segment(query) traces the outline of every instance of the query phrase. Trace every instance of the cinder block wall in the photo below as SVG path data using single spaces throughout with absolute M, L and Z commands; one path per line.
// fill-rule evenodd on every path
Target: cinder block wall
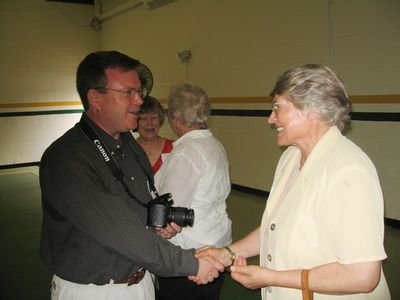
M 171 85 L 181 81 L 191 81 L 204 87 L 212 99 L 214 109 L 235 110 L 269 110 L 269 105 L 267 96 L 279 74 L 286 69 L 312 62 L 326 64 L 334 68 L 346 83 L 350 96 L 356 96 L 355 112 L 400 113 L 400 21 L 398 17 L 400 2 L 396 0 L 281 0 L 228 1 L 202 0 L 177 0 L 153 9 L 143 5 L 103 20 L 101 31 L 95 31 L 89 26 L 94 14 L 92 6 L 32 0 L 5 0 L 0 2 L 0 53 L 3 59 L 0 65 L 0 129 L 1 139 L 0 166 L 38 161 L 47 145 L 79 119 L 81 108 L 74 81 L 76 66 L 87 53 L 97 50 L 119 50 L 139 59 L 151 68 L 154 76 L 154 86 L 152 95 L 160 99 L 166 99 Z M 226 148 L 231 164 L 231 177 L 233 183 L 261 190 L 269 191 L 280 150 L 275 144 L 274 130 L 267 125 L 266 117 L 219 115 L 212 116 L 211 128 Z M 353 122 L 353 128 L 347 135 L 361 146 L 371 157 L 377 166 L 385 195 L 387 217 L 400 219 L 400 204 L 396 197 L 400 193 L 399 122 L 385 121 L 374 122 L 362 120 Z M 181 63 L 175 54 L 183 50 L 192 50 L 192 59 L 187 63 Z M 161 134 L 173 136 L 166 123 Z

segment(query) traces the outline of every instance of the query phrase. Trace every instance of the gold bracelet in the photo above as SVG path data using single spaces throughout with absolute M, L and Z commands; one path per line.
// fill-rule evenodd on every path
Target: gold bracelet
M 226 246 L 222 248 L 225 249 L 228 253 L 228 258 L 231 260 L 231 264 L 232 266 L 235 260 L 237 255 L 227 246 Z
M 301 285 L 303 300 L 313 300 L 313 294 L 309 289 L 308 278 L 309 270 L 307 269 L 303 269 L 301 272 Z

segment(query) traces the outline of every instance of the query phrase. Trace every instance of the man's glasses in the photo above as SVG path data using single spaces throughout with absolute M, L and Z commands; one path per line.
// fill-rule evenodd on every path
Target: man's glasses
M 145 88 L 140 89 L 139 91 L 133 88 L 125 91 L 123 90 L 109 88 L 103 87 L 96 87 L 95 90 L 97 90 L 101 92 L 107 91 L 108 90 L 118 92 L 127 96 L 128 97 L 132 98 L 136 96 L 140 96 L 143 100 L 147 95 L 147 89 Z

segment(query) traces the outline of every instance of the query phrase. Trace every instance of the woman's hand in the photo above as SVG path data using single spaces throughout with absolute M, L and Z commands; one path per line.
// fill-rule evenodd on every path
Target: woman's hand
M 318 266 L 310 269 L 308 279 L 310 291 L 333 295 L 338 295 L 360 293 L 369 293 L 374 290 L 379 282 L 381 271 L 381 261 L 374 261 L 370 262 L 366 262 L 350 264 L 340 264 L 336 262 Z M 291 288 L 301 289 L 301 269 L 296 269 L 284 271 L 276 271 L 264 267 L 252 265 L 247 265 L 243 257 L 238 257 L 235 262 L 234 266 L 231 267 L 231 274 L 232 278 L 248 288 L 253 289 L 269 286 L 277 286 Z
M 240 283 L 247 288 L 252 289 L 256 289 L 261 288 L 267 286 L 267 281 L 268 269 L 259 266 L 253 265 L 247 265 L 246 259 L 240 256 L 236 258 L 233 266 L 231 268 L 231 277 Z

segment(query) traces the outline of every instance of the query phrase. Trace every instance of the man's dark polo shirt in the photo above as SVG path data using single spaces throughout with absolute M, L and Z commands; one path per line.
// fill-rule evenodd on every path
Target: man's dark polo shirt
M 139 268 L 144 267 L 154 273 L 163 276 L 184 276 L 198 273 L 198 262 L 193 256 L 193 250 L 184 250 L 157 236 L 152 229 L 146 228 L 147 210 L 129 197 L 121 183 L 115 179 L 99 152 L 77 124 L 49 147 L 42 157 L 40 168 L 40 182 L 42 194 L 43 217 L 40 253 L 44 262 L 51 272 L 64 279 L 72 282 L 86 284 L 92 283 L 100 285 L 109 283 L 110 279 L 119 280 L 125 279 L 135 273 Z M 121 134 L 121 142 L 115 140 L 96 126 L 84 113 L 82 118 L 91 124 L 116 160 L 124 174 L 124 180 L 134 195 L 143 202 L 147 202 L 151 199 L 144 167 L 148 174 L 152 174 L 151 167 L 145 154 L 129 132 Z

